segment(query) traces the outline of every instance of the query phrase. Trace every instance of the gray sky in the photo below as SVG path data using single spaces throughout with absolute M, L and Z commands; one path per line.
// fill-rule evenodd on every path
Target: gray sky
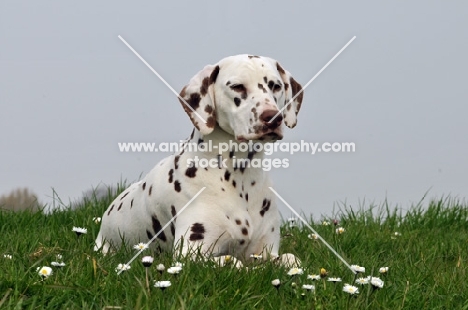
M 468 96 L 467 92 L 468 52 L 468 4 L 463 1 L 344 1 L 339 3 L 326 1 L 235 1 L 134 2 L 124 1 L 0 1 L 0 195 L 20 186 L 30 187 L 45 202 L 51 202 L 52 188 L 66 201 L 101 183 L 114 184 L 120 180 L 135 181 L 168 154 L 119 153 L 117 142 L 171 142 L 186 138 L 190 134 L 192 126 L 174 95 L 116 36 L 121 35 L 178 91 L 204 66 L 230 55 L 245 53 L 268 56 L 276 59 L 303 85 L 319 71 L 354 35 L 358 37 L 307 89 L 296 129 L 285 129 L 285 142 L 356 142 L 356 153 L 299 154 L 289 157 L 290 167 L 272 171 L 275 188 L 293 207 L 315 215 L 332 214 L 333 205 L 345 201 L 356 208 L 361 201 L 380 203 L 386 198 L 391 204 L 406 208 L 420 200 L 428 189 L 430 197 L 452 196 L 462 199 L 467 198 L 468 146 Z M 290 214 L 285 207 L 280 207 L 286 217 Z

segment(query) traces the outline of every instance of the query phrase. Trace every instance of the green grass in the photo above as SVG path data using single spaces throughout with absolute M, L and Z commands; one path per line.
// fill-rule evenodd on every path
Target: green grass
M 132 265 L 131 269 L 118 276 L 114 268 L 120 263 L 126 263 L 136 251 L 125 247 L 114 255 L 104 256 L 91 250 L 100 226 L 91 219 L 102 214 L 113 197 L 105 199 L 85 201 L 82 208 L 75 211 L 56 212 L 50 215 L 39 213 L 0 211 L 0 309 L 100 309 L 113 306 L 125 309 L 430 309 L 468 309 L 467 261 L 468 257 L 468 212 L 465 204 L 449 199 L 431 202 L 425 206 L 416 206 L 403 215 L 385 205 L 356 211 L 347 209 L 340 212 L 339 223 L 346 231 L 340 235 L 336 234 L 334 225 L 321 225 L 322 219 L 310 219 L 312 225 L 349 263 L 366 267 L 366 275 L 378 276 L 386 282 L 383 288 L 374 290 L 369 285 L 359 286 L 359 295 L 351 296 L 342 291 L 344 283 L 354 284 L 355 276 L 320 241 L 308 239 L 310 232 L 306 227 L 282 227 L 282 252 L 291 252 L 301 258 L 304 275 L 287 276 L 287 268 L 279 267 L 270 262 L 257 264 L 259 268 L 244 270 L 227 267 L 219 268 L 208 262 L 194 262 L 180 258 L 184 266 L 179 275 L 161 274 L 156 270 L 156 265 L 162 263 L 167 267 L 174 263 L 170 254 L 155 254 L 155 261 L 149 272 L 150 280 L 171 280 L 172 286 L 163 291 L 155 287 L 145 288 L 145 269 L 138 258 Z M 42 281 L 36 270 L 40 266 L 49 266 L 60 253 L 67 266 L 54 269 L 53 275 Z M 335 284 L 324 280 L 315 281 L 307 280 L 307 274 L 316 274 L 324 267 L 330 276 L 342 278 L 343 282 Z M 88 233 L 78 237 L 71 230 L 73 226 L 87 227 Z M 314 284 L 316 289 L 314 293 L 303 291 L 302 284 Z M 282 283 L 277 291 L 270 282 L 277 277 Z M 389 266 L 389 273 L 380 276 L 378 269 L 384 266 Z M 12 255 L 12 259 L 3 258 L 4 253 Z

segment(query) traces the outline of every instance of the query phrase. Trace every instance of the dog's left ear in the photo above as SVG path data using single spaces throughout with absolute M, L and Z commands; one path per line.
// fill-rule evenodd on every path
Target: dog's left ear
M 219 65 L 208 65 L 191 79 L 189 83 L 182 90 L 179 95 L 179 99 L 184 109 L 189 116 L 194 126 L 200 131 L 202 135 L 206 135 L 212 132 L 216 124 L 215 108 L 213 84 L 215 83 L 219 72 Z M 182 97 L 184 101 L 180 99 Z
M 284 84 L 285 94 L 284 101 L 280 107 L 282 108 L 293 98 L 297 95 L 297 96 L 283 111 L 283 116 L 284 122 L 287 127 L 292 128 L 296 126 L 297 122 L 297 115 L 300 109 L 303 99 L 303 94 L 302 87 L 291 75 L 288 71 L 284 70 L 278 62 L 276 62 L 276 66 Z

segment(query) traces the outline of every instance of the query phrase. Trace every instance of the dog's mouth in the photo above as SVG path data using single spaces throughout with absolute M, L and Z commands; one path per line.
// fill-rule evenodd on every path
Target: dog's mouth
M 283 139 L 283 134 L 278 130 L 273 130 L 275 131 L 271 131 L 264 133 L 258 134 L 242 135 L 236 136 L 236 140 L 240 142 L 246 142 L 250 140 L 257 140 L 269 142 L 272 142 Z

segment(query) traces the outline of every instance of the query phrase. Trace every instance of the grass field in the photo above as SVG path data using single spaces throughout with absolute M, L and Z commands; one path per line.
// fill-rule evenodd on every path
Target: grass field
M 182 270 L 178 275 L 157 272 L 156 266 L 161 263 L 167 268 L 176 263 L 169 254 L 155 255 L 154 263 L 148 270 L 150 288 L 146 287 L 146 271 L 139 258 L 132 263 L 130 269 L 119 275 L 114 271 L 118 264 L 126 262 L 137 252 L 130 246 L 109 257 L 93 252 L 93 243 L 100 226 L 94 222 L 92 217 L 100 217 L 113 197 L 107 199 L 86 201 L 79 210 L 58 212 L 48 215 L 37 213 L 0 211 L 0 309 L 254 309 L 468 309 L 467 261 L 468 257 L 468 217 L 467 206 L 450 199 L 432 202 L 423 206 L 416 206 L 404 215 L 385 206 L 364 209 L 360 211 L 343 210 L 337 218 L 339 222 L 336 227 L 331 219 L 309 219 L 314 229 L 338 251 L 349 263 L 365 267 L 365 273 L 356 276 L 319 241 L 310 238 L 311 232 L 300 224 L 296 227 L 282 226 L 282 252 L 291 252 L 301 258 L 303 275 L 288 275 L 289 268 L 278 267 L 272 263 L 252 263 L 247 270 L 228 267 L 218 267 L 209 262 L 192 262 L 181 258 Z M 370 275 L 383 279 L 384 286 L 378 289 L 369 284 L 359 285 L 355 283 L 356 278 Z M 52 266 L 52 275 L 44 279 L 37 273 L 37 268 L 43 266 Z M 352 295 L 342 291 L 345 283 L 357 286 L 360 294 Z M 308 275 L 319 274 L 322 267 L 327 270 L 329 276 L 316 280 L 307 279 Z M 163 290 L 154 286 L 154 280 L 170 280 L 171 286 Z M 72 230 L 74 226 L 87 227 L 87 233 L 78 237 Z M 65 267 L 53 267 L 52 261 L 64 261 Z M 303 284 L 314 284 L 315 290 L 304 290 Z M 278 289 L 271 284 L 275 278 L 282 282 Z M 341 283 L 328 281 L 330 277 L 341 277 Z M 389 267 L 387 273 L 379 273 L 379 267 Z M 335 233 L 338 227 L 344 227 L 344 233 Z M 323 225 L 324 220 L 330 221 L 330 225 Z M 146 250 L 143 255 L 154 254 Z

